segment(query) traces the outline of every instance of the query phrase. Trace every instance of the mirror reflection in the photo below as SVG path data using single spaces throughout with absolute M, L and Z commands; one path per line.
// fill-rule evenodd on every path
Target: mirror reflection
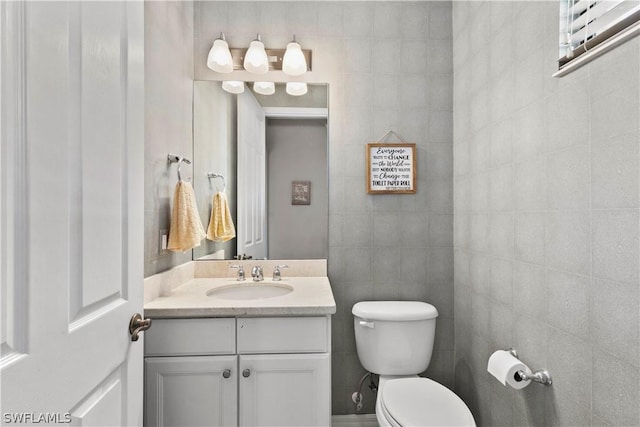
M 307 94 L 300 96 L 293 96 L 286 93 L 284 84 L 277 84 L 274 95 L 259 95 L 252 90 L 253 83 L 246 83 L 244 93 L 232 94 L 224 91 L 220 81 L 194 81 L 193 140 L 193 183 L 202 222 L 206 228 L 210 222 L 214 198 L 224 194 L 228 202 L 228 211 L 235 227 L 236 237 L 225 241 L 224 235 L 215 241 L 205 239 L 199 247 L 193 249 L 193 260 L 235 259 L 238 255 L 254 259 L 326 259 L 328 255 L 328 88 L 327 84 L 309 84 Z

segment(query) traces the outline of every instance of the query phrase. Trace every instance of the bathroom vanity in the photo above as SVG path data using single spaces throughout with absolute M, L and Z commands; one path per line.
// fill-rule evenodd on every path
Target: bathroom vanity
M 145 332 L 145 426 L 181 425 L 216 426 L 252 426 L 263 425 L 296 426 L 330 425 L 331 409 L 331 314 L 335 313 L 335 304 L 328 279 L 324 277 L 287 277 L 276 283 L 268 279 L 263 282 L 237 282 L 232 278 L 193 278 L 147 302 L 145 306 L 145 317 L 153 319 L 151 328 Z M 270 295 L 268 288 L 280 286 L 288 291 L 284 294 Z M 232 293 L 244 287 L 251 292 Z M 261 284 L 268 291 L 264 294 L 259 293 Z

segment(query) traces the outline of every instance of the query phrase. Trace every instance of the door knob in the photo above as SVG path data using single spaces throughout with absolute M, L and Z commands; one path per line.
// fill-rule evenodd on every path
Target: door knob
M 146 330 L 150 328 L 151 324 L 151 319 L 143 319 L 139 313 L 135 313 L 132 317 L 130 321 L 129 328 L 129 332 L 131 336 L 131 341 L 137 341 L 139 338 L 139 333 Z
M 242 374 L 243 376 L 243 377 L 247 378 L 249 377 L 251 373 L 250 369 L 244 369 Z
M 231 373 L 230 369 L 225 369 L 223 372 L 223 377 L 226 379 L 230 377 Z

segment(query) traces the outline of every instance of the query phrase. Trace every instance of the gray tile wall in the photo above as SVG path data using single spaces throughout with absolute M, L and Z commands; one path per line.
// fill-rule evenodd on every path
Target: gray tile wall
M 223 30 L 231 46 L 247 46 L 259 31 L 267 47 L 284 47 L 294 33 L 302 46 L 313 50 L 313 71 L 303 77 L 309 82 L 330 83 L 329 197 L 330 201 L 329 274 L 338 308 L 333 320 L 333 413 L 340 414 L 356 412 L 350 396 L 364 372 L 356 355 L 351 310 L 353 303 L 364 300 L 414 299 L 432 302 L 439 309 L 436 348 L 428 374 L 447 385 L 453 387 L 453 298 L 452 67 L 451 3 L 439 2 L 196 2 L 195 7 L 195 42 L 194 59 L 196 80 L 221 78 L 205 66 L 205 59 L 212 42 Z M 416 195 L 367 195 L 365 187 L 365 144 L 379 139 L 389 128 L 418 146 L 418 179 Z M 373 412 L 374 396 L 366 390 L 364 412 Z M 237 78 L 251 80 L 255 77 L 236 71 Z
M 145 277 L 168 269 L 191 260 L 191 250 L 186 254 L 162 251 L 160 230 L 168 230 L 170 222 L 170 204 L 177 179 L 177 165 L 167 165 L 167 153 L 192 157 L 193 31 L 193 2 L 160 2 L 145 2 L 145 225 Z M 180 169 L 184 180 L 192 175 L 190 165 L 185 165 Z
M 454 87 L 455 385 L 457 393 L 469 404 L 479 425 L 592 425 L 631 426 L 640 424 L 639 248 L 640 42 L 638 37 L 562 78 L 550 77 L 556 69 L 558 2 L 453 2 Z M 486 372 L 487 359 L 494 350 L 514 346 L 531 369 L 547 368 L 553 376 L 552 388 L 533 384 L 520 392 L 502 386 Z

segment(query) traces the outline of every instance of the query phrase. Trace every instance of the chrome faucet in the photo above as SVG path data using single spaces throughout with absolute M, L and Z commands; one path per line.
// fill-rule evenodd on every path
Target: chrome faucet
M 245 279 L 245 272 L 242 264 L 237 264 L 239 265 L 230 265 L 229 268 L 236 268 L 238 269 L 237 276 L 237 281 L 244 281 Z
M 288 268 L 288 265 L 276 265 L 273 272 L 273 281 L 280 281 L 281 279 L 281 268 Z
M 262 267 L 258 265 L 252 267 L 251 273 L 253 280 L 254 281 L 259 282 L 257 281 L 262 281 L 264 280 Z

